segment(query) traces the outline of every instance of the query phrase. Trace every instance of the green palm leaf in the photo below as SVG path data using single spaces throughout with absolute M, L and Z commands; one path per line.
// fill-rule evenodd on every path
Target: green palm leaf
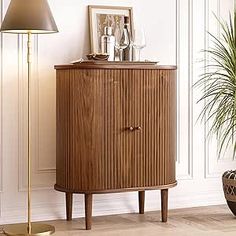
M 216 135 L 220 144 L 218 152 L 219 157 L 223 150 L 227 150 L 231 144 L 233 150 L 233 156 L 235 156 L 236 150 L 236 143 L 235 139 L 236 127 L 236 10 L 233 18 L 230 14 L 230 19 L 228 23 L 219 19 L 217 19 L 222 29 L 221 38 L 219 39 L 209 32 L 209 35 L 213 42 L 213 47 L 203 51 L 208 54 L 212 61 L 205 68 L 205 72 L 194 86 L 200 87 L 203 93 L 198 102 L 204 102 L 204 106 L 199 117 L 202 121 L 204 120 L 209 126 L 209 136 Z

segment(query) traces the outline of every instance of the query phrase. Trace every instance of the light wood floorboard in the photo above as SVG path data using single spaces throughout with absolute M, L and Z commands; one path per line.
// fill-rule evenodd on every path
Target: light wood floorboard
M 159 235 L 164 236 L 220 236 L 224 235 L 229 236 L 235 236 L 236 232 L 236 219 L 230 212 L 226 206 L 223 205 L 219 206 L 214 206 L 194 208 L 171 210 L 169 212 L 168 224 L 160 222 L 160 212 L 147 212 L 143 215 L 135 214 L 128 214 L 109 216 L 93 217 L 93 223 L 91 232 L 84 230 L 84 218 L 72 220 L 74 221 L 69 222 L 62 220 L 46 222 L 55 226 L 56 230 L 55 236 L 123 236 L 155 236 Z

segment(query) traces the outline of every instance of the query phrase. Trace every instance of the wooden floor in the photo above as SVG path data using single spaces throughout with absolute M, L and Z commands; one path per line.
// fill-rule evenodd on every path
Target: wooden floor
M 217 206 L 194 208 L 174 210 L 169 210 L 169 219 L 168 223 L 160 223 L 160 212 L 149 212 L 144 215 L 134 214 L 128 214 L 113 216 L 97 217 L 93 217 L 93 229 L 89 231 L 84 230 L 84 219 L 76 219 L 71 222 L 67 222 L 63 220 L 46 222 L 55 226 L 56 230 L 55 236 L 123 236 L 158 236 L 156 235 L 165 236 L 220 236 L 224 235 L 235 236 L 236 232 L 236 219 L 229 211 L 227 207 L 222 205 L 223 206 Z

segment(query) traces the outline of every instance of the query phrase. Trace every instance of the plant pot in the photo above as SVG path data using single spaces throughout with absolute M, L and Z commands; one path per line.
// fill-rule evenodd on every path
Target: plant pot
M 225 172 L 222 177 L 223 187 L 225 197 L 227 201 L 228 206 L 234 215 L 236 216 L 236 170 L 230 170 Z

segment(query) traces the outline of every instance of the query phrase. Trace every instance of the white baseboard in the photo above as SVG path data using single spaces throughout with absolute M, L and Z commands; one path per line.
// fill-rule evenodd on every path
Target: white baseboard
M 138 212 L 138 195 L 136 191 L 131 193 L 123 193 L 100 195 L 94 195 L 93 208 L 93 216 L 113 215 L 120 214 L 129 213 L 133 213 Z M 169 199 L 169 209 L 187 208 L 192 207 L 215 205 L 225 204 L 225 201 L 222 192 L 217 190 L 215 191 L 196 194 L 189 195 L 184 193 L 177 195 L 170 190 Z M 32 217 L 33 221 L 41 221 L 61 219 L 65 219 L 65 202 L 60 202 L 51 204 L 45 203 L 33 205 L 32 210 Z M 21 207 L 17 209 L 3 209 L 2 213 L 1 224 L 21 223 L 26 221 L 26 207 Z M 145 211 L 155 211 L 160 210 L 160 196 L 159 191 L 147 191 L 146 198 Z M 84 217 L 84 203 L 82 195 L 76 196 L 76 194 L 74 198 L 73 211 L 73 218 L 77 218 Z

